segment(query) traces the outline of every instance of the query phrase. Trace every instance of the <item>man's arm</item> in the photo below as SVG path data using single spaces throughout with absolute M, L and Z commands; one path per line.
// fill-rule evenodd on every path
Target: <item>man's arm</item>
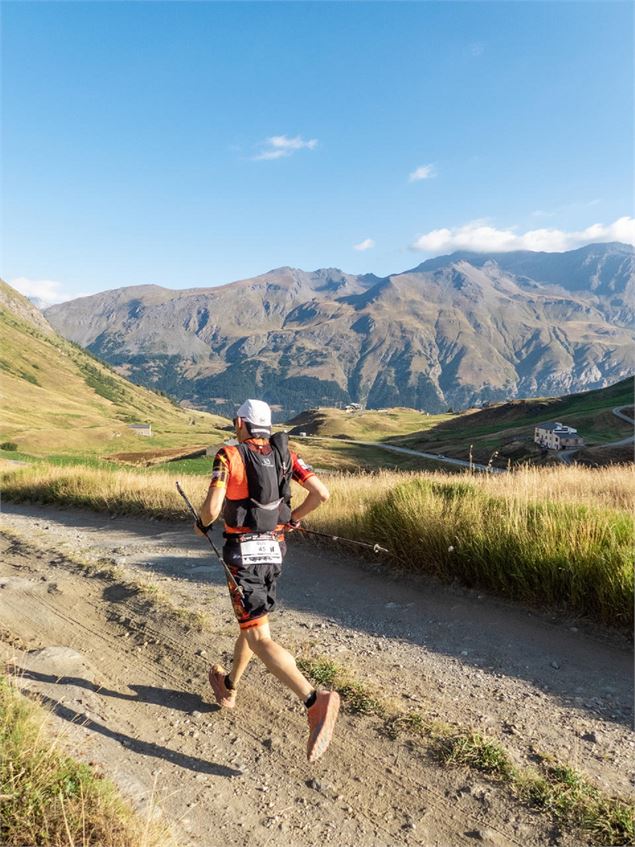
M 321 481 L 317 476 L 312 475 L 299 484 L 309 492 L 303 503 L 294 509 L 291 516 L 292 520 L 298 521 L 305 517 L 320 505 L 328 500 L 330 495 L 328 488 Z
M 214 522 L 220 514 L 222 509 L 226 493 L 226 489 L 228 474 L 227 460 L 221 447 L 216 455 L 214 460 L 211 480 L 207 495 L 199 511 L 199 515 L 202 525 L 208 526 Z M 204 534 L 195 525 L 195 531 L 199 536 Z
M 218 518 L 222 509 L 226 492 L 225 488 L 209 488 L 205 501 L 204 500 L 199 512 L 201 522 L 204 526 L 208 526 Z M 197 534 L 202 535 L 204 534 L 197 528 Z

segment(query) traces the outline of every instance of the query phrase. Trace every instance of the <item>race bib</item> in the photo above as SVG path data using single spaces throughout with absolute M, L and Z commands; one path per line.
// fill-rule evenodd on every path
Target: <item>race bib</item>
M 279 542 L 276 539 L 266 538 L 264 539 L 258 539 L 242 542 L 240 550 L 243 564 L 247 565 L 260 564 L 282 564 L 282 554 Z

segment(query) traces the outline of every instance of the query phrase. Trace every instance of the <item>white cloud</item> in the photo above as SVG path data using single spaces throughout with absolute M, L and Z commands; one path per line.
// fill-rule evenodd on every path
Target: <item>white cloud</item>
M 412 182 L 428 179 L 435 176 L 436 174 L 435 168 L 433 164 L 428 164 L 417 167 L 414 171 L 409 174 L 409 181 Z
M 305 149 L 312 150 L 316 148 L 319 140 L 315 139 L 304 140 L 301 136 L 289 137 L 285 135 L 268 137 L 261 145 L 263 148 L 261 152 L 253 157 L 254 160 L 273 160 L 290 156 L 299 150 Z
M 69 300 L 82 295 L 67 293 L 63 288 L 63 284 L 57 281 L 51 280 L 34 280 L 24 277 L 19 277 L 10 281 L 9 284 L 23 295 L 33 300 L 38 307 L 45 308 L 51 305 Z
M 358 251 L 365 251 L 374 247 L 375 243 L 373 239 L 367 238 L 357 244 L 353 245 L 354 249 Z
M 520 233 L 516 232 L 515 228 L 498 229 L 481 220 L 474 221 L 453 229 L 445 228 L 434 230 L 418 237 L 412 245 L 413 249 L 429 253 L 439 254 L 456 250 L 465 250 L 477 252 L 507 252 L 515 250 L 526 250 L 556 252 L 562 252 L 589 243 L 618 241 L 635 245 L 635 218 L 625 216 L 608 225 L 598 223 L 578 231 L 567 231 L 543 228 Z

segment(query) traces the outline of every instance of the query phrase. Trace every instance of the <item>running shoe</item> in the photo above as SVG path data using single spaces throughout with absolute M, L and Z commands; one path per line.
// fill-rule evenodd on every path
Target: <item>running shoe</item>
M 210 668 L 208 676 L 209 682 L 213 690 L 216 701 L 221 708 L 233 709 L 236 704 L 236 690 L 229 690 L 225 684 L 226 671 L 220 664 L 215 664 Z
M 307 747 L 307 757 L 309 762 L 314 762 L 326 752 L 331 740 L 340 705 L 340 698 L 338 693 L 333 691 L 318 691 L 315 703 L 308 709 L 307 714 L 310 732 Z

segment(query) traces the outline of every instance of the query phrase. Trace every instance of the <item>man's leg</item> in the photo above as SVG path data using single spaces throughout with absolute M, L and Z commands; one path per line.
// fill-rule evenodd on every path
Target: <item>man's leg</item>
M 228 675 L 232 688 L 236 688 L 249 662 L 254 654 L 248 643 L 247 636 L 247 631 L 241 630 L 234 647 L 233 661 L 231 669 Z
M 330 743 L 340 704 L 339 694 L 333 691 L 316 691 L 297 668 L 294 657 L 283 647 L 271 639 L 268 622 L 246 631 L 249 647 L 275 676 L 292 690 L 303 702 L 307 708 L 307 715 L 309 727 L 309 738 L 307 744 L 307 757 L 310 762 L 316 761 L 326 750 Z
M 245 635 L 250 652 L 255 653 L 273 675 L 288 687 L 304 702 L 314 693 L 314 688 L 297 668 L 295 659 L 287 650 L 272 639 L 268 622 L 243 631 L 241 635 Z M 231 678 L 234 682 L 234 674 L 232 668 Z

